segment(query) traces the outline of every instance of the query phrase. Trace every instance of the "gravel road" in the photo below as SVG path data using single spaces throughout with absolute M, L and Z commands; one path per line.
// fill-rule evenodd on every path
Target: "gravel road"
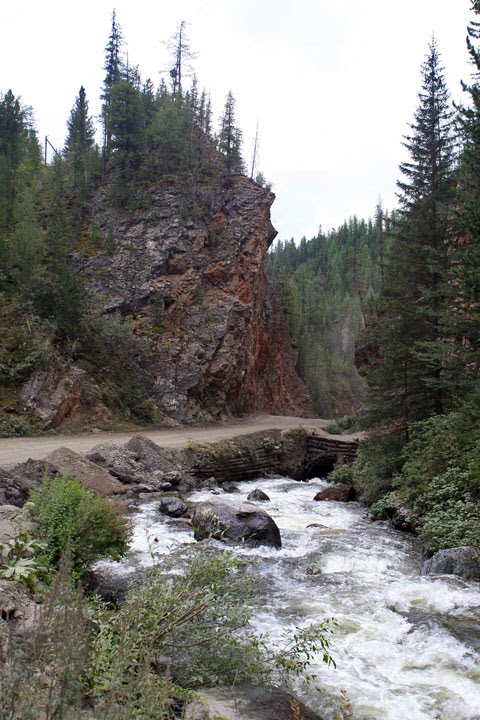
M 321 431 L 327 427 L 330 421 L 325 419 L 264 415 L 248 416 L 243 420 L 230 423 L 207 426 L 155 430 L 138 428 L 127 432 L 93 432 L 76 435 L 53 435 L 24 438 L 14 438 L 0 439 L 0 467 L 5 467 L 31 459 L 41 459 L 59 447 L 66 447 L 81 453 L 86 452 L 96 445 L 107 442 L 123 444 L 135 435 L 144 435 L 160 446 L 172 448 L 185 447 L 190 439 L 196 442 L 214 442 L 262 430 L 277 429 L 285 430 L 300 427 Z

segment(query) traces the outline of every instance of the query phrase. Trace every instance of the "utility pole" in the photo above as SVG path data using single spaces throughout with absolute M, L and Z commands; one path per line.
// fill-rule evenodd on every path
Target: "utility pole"
M 49 146 L 58 157 L 60 154 L 56 148 L 52 145 L 47 136 L 45 136 L 44 151 L 44 164 L 46 167 L 47 163 L 47 146 Z

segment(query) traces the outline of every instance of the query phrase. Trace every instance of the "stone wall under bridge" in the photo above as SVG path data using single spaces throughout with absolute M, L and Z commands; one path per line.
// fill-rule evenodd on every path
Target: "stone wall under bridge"
M 204 444 L 190 443 L 187 453 L 189 472 L 195 477 L 202 480 L 214 477 L 217 482 L 239 481 L 272 474 L 286 475 L 301 481 L 312 477 L 324 477 L 331 471 L 339 458 L 349 462 L 355 457 L 360 439 L 356 436 L 352 437 L 333 436 L 326 433 L 315 433 L 300 428 L 287 431 L 274 430 L 259 432 L 213 444 Z

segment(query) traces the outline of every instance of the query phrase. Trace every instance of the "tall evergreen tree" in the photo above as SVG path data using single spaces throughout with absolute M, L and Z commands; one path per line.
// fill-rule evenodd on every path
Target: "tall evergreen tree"
M 242 138 L 242 133 L 236 123 L 235 114 L 235 100 L 230 90 L 227 97 L 223 115 L 220 121 L 220 131 L 218 137 L 218 148 L 225 158 L 225 166 L 227 174 L 244 172 L 244 163 L 241 152 Z
M 39 144 L 32 124 L 30 110 L 9 90 L 5 95 L 0 96 L 0 284 L 6 281 L 10 289 L 16 285 L 19 277 L 29 279 L 29 270 L 23 271 L 32 262 L 38 262 L 36 250 L 41 234 L 35 212 L 35 204 L 37 197 L 39 172 L 41 161 Z
M 111 117 L 109 110 L 111 102 L 111 94 L 113 86 L 125 77 L 125 69 L 122 54 L 123 39 L 120 26 L 117 21 L 115 8 L 112 12 L 111 30 L 105 50 L 105 61 L 104 65 L 105 75 L 101 97 L 102 101 L 102 116 L 104 127 L 104 153 L 107 155 L 110 147 L 111 133 L 110 123 Z
M 0 94 L 0 234 L 7 232 L 12 229 L 16 189 L 15 176 L 24 152 L 26 138 L 28 130 L 28 114 L 18 98 L 17 99 L 10 89 L 4 96 Z
M 405 137 L 405 146 L 409 153 L 409 160 L 401 164 L 400 169 L 404 178 L 398 182 L 402 212 L 396 231 L 395 243 L 386 269 L 383 290 L 377 309 L 378 316 L 373 335 L 379 350 L 380 362 L 370 374 L 372 420 L 403 432 L 407 438 L 409 422 L 442 412 L 452 390 L 446 372 L 449 347 L 452 287 L 450 280 L 450 245 L 452 230 L 451 204 L 453 191 L 453 175 L 456 147 L 453 129 L 454 119 L 435 41 L 432 41 L 426 61 L 422 64 L 422 88 L 419 94 L 419 103 L 411 127 L 412 133 Z
M 115 201 L 122 206 L 127 198 L 127 185 L 133 171 L 138 165 L 145 146 L 144 113 L 141 94 L 131 83 L 125 80 L 120 80 L 112 87 L 110 105 L 108 111 L 108 122 L 111 134 L 109 163 L 114 171 L 115 181 Z
M 469 97 L 469 104 L 459 108 L 459 120 L 462 136 L 463 146 L 458 177 L 457 217 L 459 226 L 459 238 L 454 248 L 456 276 L 455 278 L 458 339 L 458 347 L 462 347 L 464 352 L 463 362 L 465 370 L 464 379 L 467 389 L 477 384 L 480 370 L 480 169 L 480 21 L 471 21 L 468 28 L 467 43 L 468 52 L 474 71 L 471 84 L 463 83 L 463 88 Z M 480 0 L 472 0 L 472 9 L 476 16 L 480 15 Z
M 88 115 L 88 103 L 85 90 L 82 85 L 67 122 L 67 135 L 64 152 L 71 174 L 72 186 L 75 193 L 81 200 L 85 200 L 92 174 L 94 170 L 94 164 L 95 130 L 92 118 Z

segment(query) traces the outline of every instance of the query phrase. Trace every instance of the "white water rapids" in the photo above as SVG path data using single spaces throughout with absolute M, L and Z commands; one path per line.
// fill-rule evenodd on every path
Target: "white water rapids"
M 249 492 L 257 486 L 269 495 L 271 502 L 252 503 L 273 516 L 281 531 L 283 549 L 236 547 L 232 551 L 254 562 L 254 572 L 262 578 L 261 587 L 267 588 L 263 606 L 255 615 L 254 626 L 272 638 L 280 638 L 283 629 L 301 626 L 332 616 L 338 624 L 331 639 L 331 651 L 338 668 L 326 667 L 320 660 L 314 669 L 322 692 L 303 683 L 294 690 L 312 709 L 327 720 L 334 720 L 341 688 L 347 691 L 355 720 L 480 720 L 480 584 L 449 576 L 419 576 L 419 548 L 413 539 L 381 523 L 370 522 L 363 507 L 355 503 L 314 502 L 313 497 L 326 483 L 318 478 L 305 484 L 283 478 L 238 483 L 240 494 L 221 493 L 219 500 L 237 505 L 244 503 Z M 158 514 L 158 503 L 147 499 L 134 515 L 135 531 L 131 554 L 116 570 L 123 573 L 152 562 L 151 551 L 167 553 L 185 543 L 194 542 L 192 529 Z M 197 491 L 188 498 L 196 502 L 212 498 L 212 491 Z M 308 528 L 313 522 L 322 526 Z

